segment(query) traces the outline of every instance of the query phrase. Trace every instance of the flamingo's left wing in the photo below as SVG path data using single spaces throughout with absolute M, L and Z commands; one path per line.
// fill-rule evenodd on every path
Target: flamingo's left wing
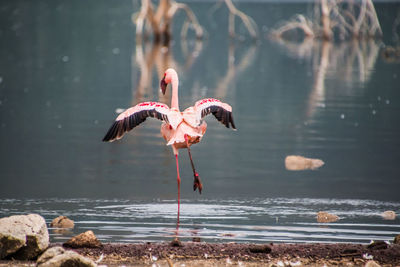
M 127 132 L 131 130 L 138 125 L 146 120 L 147 117 L 151 117 L 168 122 L 168 117 L 169 107 L 163 103 L 155 102 L 142 102 L 133 107 L 126 110 L 120 114 L 112 125 L 103 139 L 105 142 L 109 141 L 111 142 L 120 139 Z
M 228 104 L 224 103 L 217 99 L 211 98 L 205 98 L 207 99 L 203 99 L 196 102 L 195 105 L 196 114 L 198 121 L 204 117 L 210 114 L 213 114 L 216 118 L 219 121 L 223 124 L 224 124 L 228 129 L 230 125 L 233 129 L 236 129 L 233 119 L 232 112 L 232 107 Z

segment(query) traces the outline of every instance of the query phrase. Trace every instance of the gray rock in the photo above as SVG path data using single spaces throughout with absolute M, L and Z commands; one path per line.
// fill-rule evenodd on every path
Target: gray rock
M 92 260 L 81 255 L 73 251 L 68 251 L 63 248 L 58 246 L 59 247 L 52 247 L 47 250 L 38 258 L 37 263 L 37 267 L 59 267 L 64 266 L 85 267 L 93 267 L 98 266 Z
M 0 259 L 10 256 L 15 259 L 22 260 L 34 259 L 49 246 L 49 236 L 46 223 L 43 217 L 37 214 L 31 214 L 27 215 L 19 215 L 2 218 L 0 220 Z
M 39 258 L 38 258 L 36 263 L 39 265 L 40 264 L 42 264 L 48 261 L 52 258 L 54 258 L 54 257 L 65 253 L 65 249 L 59 246 L 58 246 L 47 249 Z

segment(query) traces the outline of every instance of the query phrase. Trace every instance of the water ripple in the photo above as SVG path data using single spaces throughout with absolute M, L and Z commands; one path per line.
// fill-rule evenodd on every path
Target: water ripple
M 379 215 L 386 210 L 393 210 L 398 214 L 400 210 L 400 203 L 369 200 L 344 199 L 275 198 L 240 199 L 224 200 L 209 199 L 193 202 L 182 199 L 179 235 L 183 240 L 190 240 L 194 238 L 210 242 L 225 242 L 229 241 L 240 242 L 343 242 L 368 243 L 372 240 L 384 240 L 391 241 L 400 229 L 400 219 L 386 221 Z M 0 204 L 0 217 L 18 214 L 37 213 L 42 214 L 48 223 L 55 217 L 59 215 L 65 215 L 75 220 L 75 228 L 69 231 L 60 232 L 56 229 L 50 228 L 50 234 L 52 242 L 62 242 L 74 235 L 87 230 L 93 230 L 100 240 L 104 242 L 147 242 L 168 240 L 176 235 L 176 218 L 177 206 L 175 201 L 167 201 L 155 200 L 151 203 L 119 199 L 1 199 Z M 321 210 L 333 213 L 340 217 L 339 222 L 323 224 L 316 222 L 316 213 Z

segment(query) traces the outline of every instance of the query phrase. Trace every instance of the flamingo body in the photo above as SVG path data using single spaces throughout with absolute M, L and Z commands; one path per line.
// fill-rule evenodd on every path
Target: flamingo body
M 143 102 L 122 112 L 116 119 L 102 140 L 111 142 L 122 138 L 124 134 L 146 120 L 147 117 L 152 117 L 163 121 L 161 128 L 161 133 L 163 137 L 172 148 L 176 159 L 178 190 L 178 224 L 179 222 L 180 184 L 179 168 L 178 159 L 179 149 L 187 148 L 194 175 L 194 181 L 193 190 L 199 189 L 201 194 L 202 186 L 199 175 L 195 170 L 190 150 L 190 146 L 200 142 L 207 129 L 207 123 L 201 119 L 210 114 L 213 114 L 217 120 L 224 124 L 227 128 L 231 127 L 235 130 L 235 125 L 233 119 L 231 106 L 216 99 L 212 98 L 208 98 L 197 101 L 194 106 L 189 107 L 182 112 L 179 110 L 178 97 L 178 85 L 179 83 L 178 76 L 175 70 L 170 68 L 166 70 L 164 77 L 159 84 L 164 95 L 167 85 L 171 82 L 172 88 L 171 109 L 165 104 L 157 102 Z

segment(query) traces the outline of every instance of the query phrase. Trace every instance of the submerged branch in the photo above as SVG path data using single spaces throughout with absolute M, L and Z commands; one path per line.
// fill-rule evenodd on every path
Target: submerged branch
M 320 38 L 327 40 L 333 40 L 335 35 L 339 34 L 339 39 L 351 37 L 356 39 L 376 37 L 382 36 L 382 31 L 372 0 L 362 0 L 359 5 L 357 2 L 346 2 L 338 0 L 319 0 L 314 7 L 314 19 L 309 19 L 301 15 L 297 15 L 295 19 L 290 20 L 270 33 L 276 38 L 284 38 L 284 35 L 289 34 L 295 30 L 299 30 L 303 32 L 305 37 Z

